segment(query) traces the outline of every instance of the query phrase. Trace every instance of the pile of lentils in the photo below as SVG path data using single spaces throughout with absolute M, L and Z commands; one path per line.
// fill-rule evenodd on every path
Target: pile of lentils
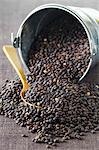
M 35 138 L 31 141 L 39 143 L 46 143 L 48 148 L 55 146 L 60 142 L 65 142 L 70 139 L 76 138 L 81 140 L 86 133 L 86 132 L 90 132 L 95 133 L 99 128 L 99 84 L 85 83 L 81 83 L 77 81 L 82 77 L 88 66 L 90 61 L 90 49 L 87 36 L 85 31 L 78 21 L 74 21 L 67 29 L 67 22 L 65 17 L 61 17 L 60 19 L 54 21 L 45 27 L 39 35 L 32 44 L 28 58 L 28 66 L 31 73 L 27 75 L 27 80 L 30 86 L 29 90 L 25 94 L 25 99 L 29 102 L 41 107 L 42 108 L 33 107 L 25 104 L 21 99 L 20 94 L 22 87 L 22 82 L 18 79 L 9 81 L 7 80 L 3 86 L 0 95 L 0 114 L 10 118 L 14 119 L 16 123 L 22 127 L 26 127 L 30 132 L 37 134 Z

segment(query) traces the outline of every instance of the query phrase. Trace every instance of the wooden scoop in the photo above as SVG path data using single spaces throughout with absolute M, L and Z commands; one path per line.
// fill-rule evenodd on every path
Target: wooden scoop
M 24 95 L 27 90 L 28 90 L 29 86 L 28 82 L 27 82 L 25 74 L 20 62 L 19 57 L 18 57 L 16 49 L 12 46 L 10 45 L 5 45 L 7 46 L 3 46 L 3 50 L 5 54 L 14 68 L 19 76 L 21 81 L 23 85 L 23 87 L 20 93 L 21 98 L 24 102 L 26 104 L 34 107 L 41 108 L 40 106 L 36 106 L 35 104 L 32 104 L 28 102 L 24 99 Z

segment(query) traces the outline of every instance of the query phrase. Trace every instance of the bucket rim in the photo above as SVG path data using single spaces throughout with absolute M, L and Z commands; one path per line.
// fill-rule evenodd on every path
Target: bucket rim
M 16 37 L 18 38 L 19 36 L 21 42 L 21 34 L 25 23 L 31 16 L 39 11 L 46 9 L 54 8 L 55 9 L 59 9 L 67 12 L 76 18 L 80 23 L 84 29 L 86 33 L 88 39 L 90 50 L 90 55 L 91 55 L 89 63 L 86 70 L 85 70 L 84 74 L 80 77 L 79 81 L 81 81 L 86 75 L 90 69 L 92 64 L 92 54 L 93 56 L 92 51 L 92 36 L 87 26 L 81 17 L 73 8 L 81 8 L 79 7 L 71 6 L 67 6 L 63 5 L 56 3 L 58 4 L 54 3 L 48 3 L 50 4 L 45 4 L 37 7 L 31 11 L 23 21 L 20 26 L 18 30 L 17 35 Z M 19 53 L 20 58 L 26 70 L 29 72 L 29 70 L 22 56 L 21 47 L 21 43 L 19 43 L 18 51 Z

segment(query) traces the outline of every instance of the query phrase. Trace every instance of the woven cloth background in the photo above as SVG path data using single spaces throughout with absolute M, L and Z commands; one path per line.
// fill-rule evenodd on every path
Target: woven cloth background
M 36 7 L 42 4 L 49 3 L 59 3 L 67 5 L 79 6 L 84 7 L 90 7 L 94 8 L 99 9 L 99 1 L 97 0 L 70 0 L 61 0 L 60 2 L 57 0 L 44 0 L 40 1 L 34 0 L 0 0 L 0 89 L 5 80 L 5 79 L 9 79 L 14 78 L 15 75 L 16 77 L 16 74 L 9 62 L 4 55 L 2 51 L 2 46 L 5 44 L 10 44 L 10 33 L 13 32 L 15 36 L 22 21 L 27 15 L 28 13 Z M 25 128 L 21 128 L 17 125 L 15 123 L 12 119 L 5 118 L 4 116 L 0 116 L 0 150 L 42 150 L 46 149 L 44 144 L 38 145 L 40 144 L 34 144 L 31 142 L 32 138 L 35 135 L 28 133 L 28 132 Z M 59 147 L 55 148 L 55 150 L 99 150 L 99 133 L 98 133 L 94 135 L 90 134 L 84 138 L 86 139 L 82 141 L 73 140 L 63 144 L 60 144 Z M 86 80 L 90 80 L 91 82 L 95 82 L 99 81 L 99 65 L 97 65 L 89 74 L 86 79 Z M 23 133 L 29 135 L 29 138 L 22 138 L 21 135 Z

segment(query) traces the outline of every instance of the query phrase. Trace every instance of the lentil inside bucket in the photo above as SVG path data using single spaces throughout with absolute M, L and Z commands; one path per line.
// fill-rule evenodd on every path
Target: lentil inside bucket
M 35 73 L 37 76 L 41 70 L 40 66 L 37 74 L 34 69 L 39 65 L 40 65 L 46 69 L 44 70 L 43 68 L 43 73 L 48 74 L 46 73 L 51 74 L 51 72 L 56 71 L 59 77 L 61 73 L 61 76 L 65 78 L 67 76 L 72 80 L 78 81 L 82 79 L 88 70 L 91 62 L 91 56 L 90 47 L 87 35 L 85 30 L 81 23 L 75 18 L 71 15 L 67 13 L 65 15 L 64 11 L 57 10 L 57 15 L 49 23 L 44 26 L 41 32 L 34 41 L 31 48 L 31 53 L 29 53 L 29 61 L 28 68 L 29 66 L 31 72 Z

